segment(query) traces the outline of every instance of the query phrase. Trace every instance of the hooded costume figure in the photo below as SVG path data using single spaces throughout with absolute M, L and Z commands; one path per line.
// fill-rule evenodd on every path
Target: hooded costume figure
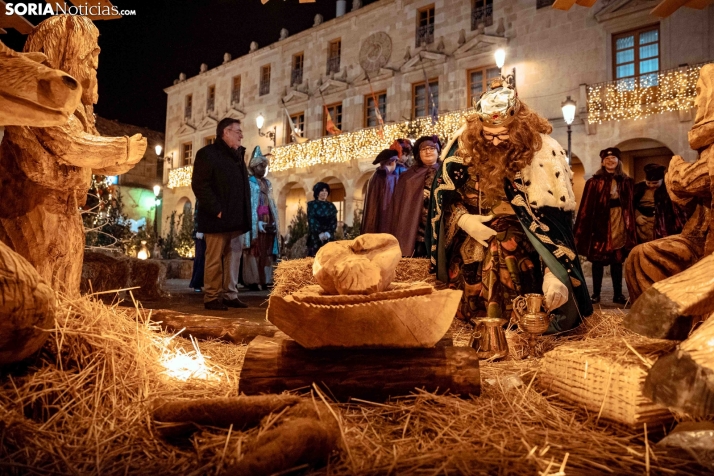
M 401 248 L 402 256 L 409 257 L 427 257 L 427 250 L 425 243 L 425 233 L 432 183 L 440 164 L 438 159 L 431 165 L 423 163 L 421 147 L 426 146 L 436 148 L 437 156 L 441 151 L 441 144 L 437 136 L 425 136 L 418 139 L 414 145 L 414 154 L 415 164 L 406 172 L 399 177 L 392 201 L 392 223 L 391 234 L 397 238 Z
M 390 233 L 392 218 L 392 199 L 396 183 L 398 178 L 396 172 L 398 153 L 392 149 L 384 149 L 372 163 L 380 165 L 370 179 L 365 199 L 360 233 Z
M 252 225 L 252 229 L 243 235 L 244 256 L 242 277 L 245 285 L 256 291 L 259 284 L 265 287 L 272 285 L 272 269 L 275 257 L 279 256 L 279 243 L 278 239 L 279 219 L 270 181 L 266 177 L 270 159 L 263 155 L 259 146 L 255 146 L 248 167 L 250 175 L 249 179 Z
M 578 252 L 593 263 L 593 290 L 592 301 L 596 303 L 600 302 L 600 294 L 604 266 L 610 266 L 614 294 L 613 302 L 624 305 L 627 301 L 622 292 L 622 265 L 632 249 L 637 243 L 633 202 L 634 180 L 623 172 L 620 160 L 621 153 L 618 148 L 612 147 L 599 152 L 603 163 L 609 157 L 616 157 L 618 162 L 614 172 L 609 172 L 604 165 L 586 182 L 574 229 L 574 233 Z
M 553 130 L 548 122 L 520 102 L 515 91 L 500 80 L 494 80 L 489 91 L 482 96 L 476 107 L 476 112 L 456 134 L 445 150 L 443 163 L 434 181 L 427 228 L 427 243 L 430 253 L 430 265 L 438 280 L 464 292 L 457 316 L 465 320 L 493 317 L 508 319 L 512 311 L 512 301 L 516 296 L 531 292 L 543 293 L 554 317 L 547 332 L 552 333 L 572 329 L 593 311 L 576 251 L 571 226 L 575 200 L 571 185 L 572 173 L 568 166 L 563 148 L 548 135 Z M 515 214 L 490 215 L 504 199 Z
M 335 233 L 337 226 L 337 209 L 334 204 L 327 200 L 331 191 L 329 185 L 324 182 L 317 182 L 313 188 L 313 195 L 315 199 L 307 203 L 307 213 L 309 232 L 307 241 L 308 255 L 313 257 L 321 247 L 326 243 L 335 240 Z M 324 199 L 320 199 L 320 192 L 328 192 Z
M 413 163 L 412 146 L 411 142 L 407 139 L 398 138 L 390 145 L 390 149 L 397 151 L 398 157 L 397 165 L 394 173 L 399 177 L 402 173 L 406 172 Z
M 643 243 L 668 236 L 680 233 L 686 221 L 686 214 L 683 209 L 673 204 L 668 194 L 664 180 L 666 166 L 652 163 L 646 165 L 644 169 L 646 176 L 646 180 L 636 184 L 634 190 L 633 205 L 635 209 L 635 214 L 638 242 Z

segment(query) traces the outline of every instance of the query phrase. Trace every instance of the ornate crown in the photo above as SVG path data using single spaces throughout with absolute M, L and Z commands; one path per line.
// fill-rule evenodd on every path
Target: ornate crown
M 502 127 L 507 125 L 512 122 L 520 108 L 520 101 L 515 90 L 510 85 L 508 79 L 496 78 L 490 81 L 489 91 L 483 93 L 478 101 L 475 105 L 477 116 L 483 125 L 491 127 Z

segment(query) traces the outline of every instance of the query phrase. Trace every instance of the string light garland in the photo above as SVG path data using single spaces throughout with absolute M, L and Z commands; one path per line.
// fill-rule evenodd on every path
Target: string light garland
M 169 171 L 169 175 L 167 187 L 171 189 L 178 187 L 187 186 L 191 186 L 191 180 L 193 168 L 192 164 L 179 168 L 173 169 Z
M 636 77 L 588 85 L 587 91 L 588 120 L 590 124 L 631 119 L 636 120 L 643 119 L 651 115 L 672 111 L 686 110 L 693 107 L 696 91 L 696 85 L 701 67 L 706 63 L 672 69 L 654 73 L 644 74 Z

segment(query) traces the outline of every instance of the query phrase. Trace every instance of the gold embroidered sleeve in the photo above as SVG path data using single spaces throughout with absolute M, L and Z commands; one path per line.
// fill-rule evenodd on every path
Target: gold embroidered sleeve
M 448 215 L 447 219 L 446 242 L 448 246 L 452 241 L 459 229 L 458 222 L 461 217 L 469 213 L 464 205 L 460 203 L 457 203 L 452 205 Z

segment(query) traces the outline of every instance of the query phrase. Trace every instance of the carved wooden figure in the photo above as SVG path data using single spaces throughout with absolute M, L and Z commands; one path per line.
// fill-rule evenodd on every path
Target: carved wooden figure
M 631 299 L 636 299 L 654 283 L 687 269 L 703 257 L 714 252 L 714 233 L 709 233 L 714 218 L 711 214 L 714 186 L 712 179 L 714 172 L 714 65 L 709 64 L 701 68 L 697 88 L 697 96 L 695 100 L 697 111 L 694 124 L 688 134 L 689 144 L 692 149 L 699 151 L 699 158 L 693 163 L 687 163 L 677 155 L 671 160 L 665 182 L 672 201 L 683 207 L 693 200 L 698 201 L 698 207 L 685 226 L 681 234 L 653 241 L 634 248 L 626 264 L 625 275 Z
M 47 58 L 42 54 L 20 54 L 13 51 L 0 42 L 0 139 L 4 130 L 3 126 L 18 125 L 58 126 L 65 123 L 74 109 L 80 104 L 81 89 L 75 79 L 64 73 L 39 64 Z M 28 261 L 0 242 L 0 365 L 17 362 L 31 355 L 41 347 L 49 335 L 48 331 L 54 324 L 55 294 Z
M 80 16 L 58 15 L 41 22 L 28 37 L 25 47 L 26 52 L 45 54 L 47 65 L 72 75 L 82 88 L 81 104 L 63 125 L 44 128 L 7 126 L 0 150 L 0 240 L 27 259 L 53 288 L 73 295 L 79 292 L 84 243 L 84 233 L 78 209 L 84 204 L 92 173 L 111 175 L 121 174 L 131 169 L 142 157 L 146 148 L 146 139 L 138 134 L 131 137 L 101 137 L 94 126 L 93 104 L 98 100 L 96 75 L 99 51 L 97 40 L 99 32 L 88 18 Z

